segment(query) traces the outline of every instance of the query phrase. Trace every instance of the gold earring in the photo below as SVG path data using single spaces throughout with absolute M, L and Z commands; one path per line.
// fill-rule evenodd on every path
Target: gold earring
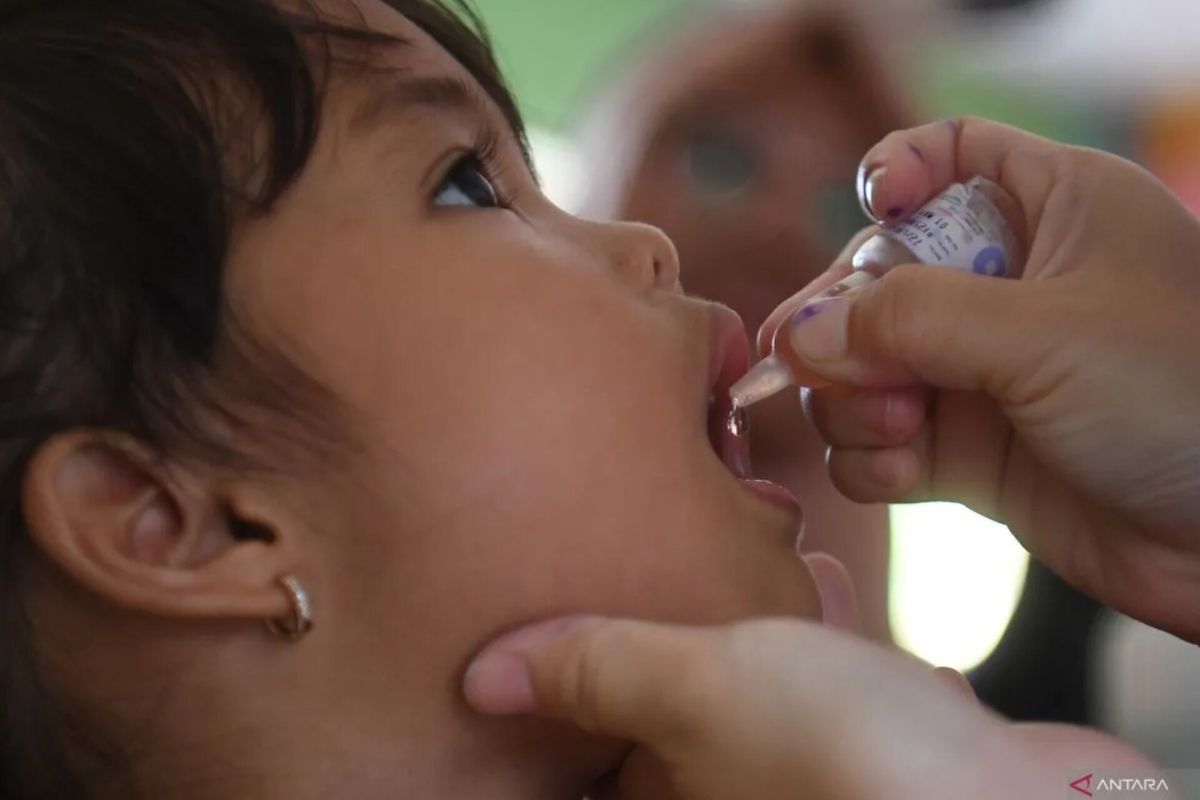
M 280 578 L 279 582 L 288 596 L 291 607 L 289 614 L 282 618 L 265 619 L 266 628 L 275 636 L 286 641 L 296 642 L 313 629 L 312 607 L 307 593 L 296 577 L 288 575 Z

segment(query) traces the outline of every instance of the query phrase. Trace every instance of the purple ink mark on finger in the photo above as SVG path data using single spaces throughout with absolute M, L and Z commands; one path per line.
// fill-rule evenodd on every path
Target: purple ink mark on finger
M 909 142 L 908 146 L 910 150 L 921 163 L 927 163 L 926 158 L 921 149 L 914 144 L 910 143 Z
M 812 318 L 823 312 L 828 306 L 832 298 L 815 299 L 800 309 L 794 316 L 795 323 L 799 323 Z
M 903 212 L 904 208 L 896 206 L 888 209 L 887 214 L 888 218 L 894 220 L 899 219 Z

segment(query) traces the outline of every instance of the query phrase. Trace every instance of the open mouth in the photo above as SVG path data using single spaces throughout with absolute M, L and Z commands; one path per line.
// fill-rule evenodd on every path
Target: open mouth
M 799 502 L 787 488 L 773 482 L 756 479 L 753 474 L 749 438 L 746 434 L 739 436 L 730 431 L 728 424 L 732 406 L 729 389 L 748 372 L 750 364 L 749 338 L 744 325 L 737 314 L 724 306 L 714 305 L 712 309 L 712 337 L 706 418 L 709 441 L 716 455 L 735 477 L 741 481 L 744 487 L 761 499 L 802 519 L 802 512 Z
M 714 306 L 713 313 L 711 359 L 709 378 L 709 393 L 707 411 L 707 428 L 710 442 L 717 456 L 737 478 L 745 480 L 753 478 L 748 436 L 736 436 L 727 428 L 732 405 L 729 389 L 749 370 L 749 344 L 745 327 L 736 313 L 724 307 Z

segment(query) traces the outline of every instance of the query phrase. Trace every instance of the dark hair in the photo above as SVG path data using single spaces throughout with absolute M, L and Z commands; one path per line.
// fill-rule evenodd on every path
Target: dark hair
M 237 426 L 245 422 L 230 399 L 273 413 L 281 427 L 310 411 L 282 440 L 328 414 L 312 406 L 332 400 L 281 355 L 244 333 L 221 290 L 231 226 L 238 220 L 267 214 L 307 162 L 317 133 L 323 77 L 350 50 L 361 53 L 398 40 L 324 20 L 316 10 L 288 14 L 265 0 L 0 0 L 0 699 L 0 797 L 84 797 L 100 773 L 121 773 L 121 747 L 98 747 L 72 719 L 80 714 L 40 682 L 21 591 L 21 564 L 30 554 L 20 503 L 20 486 L 29 458 L 54 433 L 82 426 L 127 431 L 163 453 L 199 444 L 210 457 L 242 458 L 226 439 L 207 434 L 201 416 Z M 385 0 L 440 43 L 477 78 L 523 140 L 520 120 L 476 19 L 467 7 L 430 0 Z M 250 149 L 255 127 L 269 131 L 267 145 L 246 164 L 231 155 Z M 87 767 L 70 776 L 69 763 Z

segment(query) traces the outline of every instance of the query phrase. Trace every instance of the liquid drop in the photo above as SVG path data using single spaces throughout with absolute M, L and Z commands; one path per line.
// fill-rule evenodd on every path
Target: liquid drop
M 727 431 L 732 435 L 739 438 L 743 437 L 747 434 L 749 427 L 749 421 L 745 409 L 735 403 L 732 408 L 726 423 Z

